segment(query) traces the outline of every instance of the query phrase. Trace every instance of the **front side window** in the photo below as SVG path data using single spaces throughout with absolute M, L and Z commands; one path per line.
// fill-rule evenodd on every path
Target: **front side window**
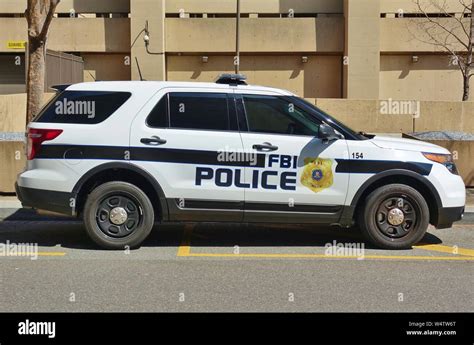
M 356 140 L 365 140 L 369 139 L 373 137 L 373 135 L 368 135 L 361 132 L 357 133 L 346 125 L 339 121 L 338 120 L 306 100 L 295 96 L 287 97 L 291 102 L 295 102 L 298 106 L 306 111 L 310 114 L 319 118 L 323 118 L 324 122 L 330 125 L 334 128 L 339 132 L 344 135 L 345 139 Z
M 318 136 L 320 122 L 309 114 L 294 104 L 286 100 L 282 97 L 274 96 L 252 95 L 243 95 L 248 126 L 250 132 L 290 135 Z
M 170 126 L 172 128 L 227 131 L 229 129 L 229 113 L 227 101 L 227 94 L 222 93 L 169 93 L 169 100 Z
M 64 91 L 55 97 L 42 111 L 33 121 L 37 122 L 62 123 L 83 124 L 97 124 L 107 119 L 123 105 L 130 97 L 132 93 L 126 92 L 96 91 Z

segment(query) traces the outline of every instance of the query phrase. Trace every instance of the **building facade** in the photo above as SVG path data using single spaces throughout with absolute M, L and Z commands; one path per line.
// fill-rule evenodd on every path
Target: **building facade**
M 309 99 L 322 98 L 443 100 L 450 101 L 462 100 L 462 75 L 449 54 L 439 47 L 429 43 L 417 23 L 423 19 L 412 0 L 241 0 L 240 43 L 240 69 L 252 83 L 287 89 Z M 48 49 L 80 55 L 84 61 L 84 80 L 137 80 L 141 78 L 150 80 L 212 81 L 221 73 L 234 71 L 236 40 L 236 0 L 62 0 L 52 24 L 48 44 Z M 24 83 L 24 73 L 13 63 L 24 57 L 24 48 L 18 43 L 26 40 L 25 0 L 0 0 L 0 90 Z M 449 22 L 470 20 L 463 13 L 463 8 L 458 0 L 447 0 L 446 14 L 435 8 L 428 8 L 429 16 L 435 20 Z M 149 39 L 148 44 L 143 41 L 146 33 Z

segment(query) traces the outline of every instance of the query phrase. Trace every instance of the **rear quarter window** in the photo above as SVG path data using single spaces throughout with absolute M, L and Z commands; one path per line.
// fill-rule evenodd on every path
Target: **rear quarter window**
M 34 122 L 85 124 L 97 124 L 104 121 L 114 113 L 131 97 L 131 93 L 127 92 L 95 91 L 64 91 L 54 98 L 38 115 Z

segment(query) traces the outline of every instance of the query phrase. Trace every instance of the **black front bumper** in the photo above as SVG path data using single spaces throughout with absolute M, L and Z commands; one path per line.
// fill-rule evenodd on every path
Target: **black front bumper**
M 454 222 L 458 221 L 462 219 L 465 209 L 464 205 L 460 207 L 456 207 L 440 208 L 438 210 L 438 218 L 436 224 L 434 224 L 438 230 L 439 229 L 450 228 Z
M 73 215 L 73 208 L 69 205 L 73 204 L 71 199 L 72 197 L 71 193 L 46 190 L 22 187 L 15 183 L 15 188 L 17 196 L 23 207 L 28 207 L 62 214 L 70 216 Z

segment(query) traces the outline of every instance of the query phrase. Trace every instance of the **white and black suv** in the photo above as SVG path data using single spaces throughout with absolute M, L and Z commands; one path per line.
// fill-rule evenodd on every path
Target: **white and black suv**
M 368 240 L 380 247 L 392 249 L 407 248 L 421 240 L 430 222 L 438 228 L 446 228 L 462 218 L 465 202 L 465 187 L 448 150 L 435 145 L 419 141 L 374 136 L 355 132 L 313 105 L 287 91 L 264 87 L 247 85 L 239 75 L 224 75 L 215 83 L 163 82 L 136 82 L 132 81 L 84 83 L 63 87 L 28 127 L 28 161 L 26 170 L 17 177 L 17 193 L 24 206 L 83 218 L 89 236 L 103 248 L 115 249 L 138 246 L 146 239 L 155 223 L 176 222 L 256 222 L 334 224 L 346 227 L 356 224 Z

